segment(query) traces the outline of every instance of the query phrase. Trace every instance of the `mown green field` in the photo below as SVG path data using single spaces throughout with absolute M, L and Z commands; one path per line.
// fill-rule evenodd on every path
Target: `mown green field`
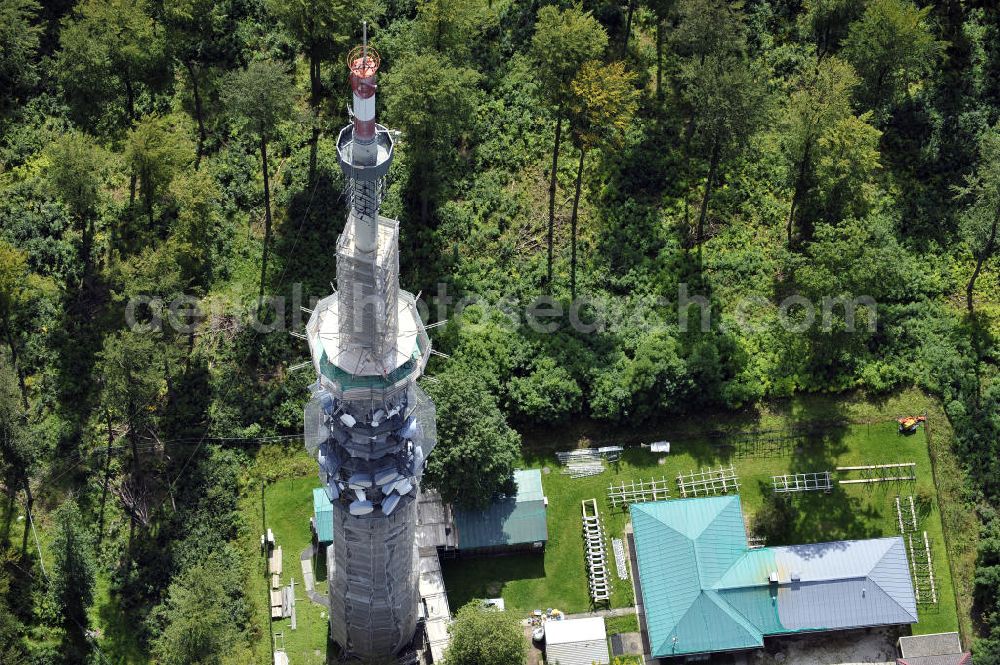
M 265 524 L 273 531 L 277 545 L 282 547 L 283 557 L 282 585 L 288 585 L 293 577 L 295 581 L 297 629 L 292 631 L 290 619 L 275 620 L 272 626 L 275 634 L 282 634 L 276 641 L 279 647 L 283 644 L 291 662 L 306 665 L 323 665 L 326 661 L 327 627 L 328 621 L 325 609 L 311 602 L 305 593 L 299 555 L 311 542 L 309 519 L 312 515 L 312 488 L 319 486 L 316 472 L 306 475 L 284 479 L 268 484 L 264 492 L 267 518 L 262 521 L 259 491 L 255 501 L 247 501 L 248 518 L 254 526 Z M 259 575 L 251 581 L 250 588 L 254 597 L 266 599 L 269 583 L 263 573 L 263 558 Z M 321 568 L 317 572 L 316 590 L 325 594 L 328 587 Z M 261 602 L 262 624 L 267 625 L 269 613 Z M 265 632 L 265 639 L 269 641 L 271 637 Z
M 797 512 L 786 542 L 770 542 L 775 545 L 877 537 L 897 534 L 895 503 L 896 494 L 926 498 L 920 529 L 926 529 L 932 544 L 939 603 L 936 608 L 922 608 L 914 632 L 929 633 L 958 629 L 953 590 L 925 433 L 904 437 L 897 434 L 895 422 L 887 421 L 869 425 L 839 425 L 797 441 L 783 454 L 743 455 L 720 445 L 724 440 L 693 437 L 674 441 L 671 455 L 662 458 L 642 448 L 629 448 L 620 463 L 613 464 L 601 475 L 576 480 L 560 473 L 555 455 L 547 454 L 526 457 L 525 466 L 543 469 L 543 485 L 549 500 L 549 540 L 544 555 L 524 555 L 487 559 L 460 559 L 445 562 L 444 569 L 451 605 L 456 608 L 470 599 L 500 593 L 510 609 L 522 612 L 553 606 L 569 613 L 590 611 L 581 528 L 581 500 L 597 498 L 609 537 L 622 537 L 628 515 L 609 509 L 606 499 L 608 483 L 665 477 L 671 481 L 671 496 L 677 496 L 676 475 L 709 466 L 732 463 L 742 486 L 740 492 L 746 518 L 751 521 L 770 493 L 771 475 L 831 470 L 837 466 L 905 462 L 917 463 L 917 482 L 866 487 L 837 485 L 831 493 L 809 493 L 792 499 Z M 614 579 L 613 608 L 633 604 L 631 584 Z

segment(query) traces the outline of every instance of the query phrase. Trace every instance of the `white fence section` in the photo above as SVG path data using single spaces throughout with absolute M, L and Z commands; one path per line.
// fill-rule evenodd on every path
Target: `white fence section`
M 626 482 L 622 481 L 617 484 L 611 484 L 608 488 L 608 501 L 612 508 L 625 507 L 633 503 L 670 499 L 669 486 L 669 481 L 664 477 L 659 480 L 655 479 Z
M 822 491 L 829 493 L 833 487 L 829 471 L 814 473 L 801 473 L 780 475 L 772 477 L 773 490 L 777 493 L 793 493 L 815 491 Z
M 704 469 L 699 472 L 693 472 L 678 475 L 677 482 L 682 497 L 686 498 L 690 496 L 708 496 L 738 492 L 740 487 L 734 468 L 731 464 L 728 468 L 721 466 L 717 469 Z

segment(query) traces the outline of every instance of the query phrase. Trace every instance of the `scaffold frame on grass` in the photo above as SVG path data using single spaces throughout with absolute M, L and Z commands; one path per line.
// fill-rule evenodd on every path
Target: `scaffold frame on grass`
M 581 501 L 582 507 L 582 516 L 585 553 L 589 576 L 590 595 L 594 603 L 610 602 L 612 588 L 608 573 L 608 564 L 604 542 L 605 536 L 598 511 L 596 498 Z
M 927 532 L 925 530 L 922 535 L 922 543 L 920 536 L 913 533 L 907 534 L 907 543 L 909 548 L 911 565 L 916 601 L 918 605 L 937 605 L 938 600 L 934 576 L 931 549 Z
M 805 435 L 798 433 L 761 432 L 757 433 L 748 433 L 735 437 L 729 438 L 722 446 L 730 449 L 735 457 L 745 459 L 779 457 L 791 455 L 797 445 L 806 440 Z
M 902 463 L 836 467 L 836 471 L 842 473 L 861 473 L 861 478 L 842 479 L 838 481 L 840 485 L 859 484 L 873 484 L 893 482 L 916 482 L 916 463 L 912 462 Z
M 633 503 L 670 499 L 669 481 L 665 476 L 660 479 L 656 479 L 633 481 L 621 481 L 617 484 L 611 483 L 608 488 L 608 502 L 612 508 L 626 508 Z
M 832 483 L 829 470 L 824 472 L 787 474 L 772 476 L 773 491 L 777 493 L 794 493 L 814 491 L 822 491 L 828 494 L 832 489 Z
M 917 531 L 919 527 L 914 498 L 911 494 L 905 501 L 899 496 L 895 497 L 895 506 L 897 521 L 897 525 L 901 534 Z
M 740 487 L 733 465 L 727 468 L 721 466 L 717 469 L 703 469 L 699 472 L 691 472 L 687 474 L 678 474 L 677 479 L 678 488 L 683 498 L 691 497 L 708 496 L 738 492 Z

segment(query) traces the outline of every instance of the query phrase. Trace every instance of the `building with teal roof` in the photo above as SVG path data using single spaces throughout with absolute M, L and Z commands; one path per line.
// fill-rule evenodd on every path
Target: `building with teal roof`
M 500 496 L 483 510 L 473 510 L 456 507 L 453 511 L 459 551 L 468 554 L 497 554 L 522 550 L 542 551 L 547 541 L 547 501 L 543 492 L 541 474 L 538 469 L 515 470 L 514 480 L 517 490 L 512 496 Z
M 749 549 L 740 500 L 737 495 L 633 504 L 631 508 L 635 551 L 646 628 L 653 658 L 755 649 L 763 646 L 765 637 L 811 631 L 829 631 L 888 625 L 911 624 L 917 621 L 916 603 L 904 543 L 901 537 L 780 547 Z
M 323 488 L 315 488 L 313 491 L 313 497 L 314 509 L 312 521 L 313 531 L 317 542 L 321 544 L 330 544 L 333 540 L 333 508 L 331 500 Z

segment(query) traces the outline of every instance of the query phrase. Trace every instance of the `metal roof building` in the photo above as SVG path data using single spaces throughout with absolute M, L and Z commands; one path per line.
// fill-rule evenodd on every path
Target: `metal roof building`
M 917 611 L 903 540 L 897 537 L 749 550 L 739 496 L 723 496 L 635 504 L 631 508 L 636 553 L 651 650 L 654 657 L 751 649 L 763 646 L 763 637 L 807 631 L 823 631 L 917 622 Z
M 541 472 L 537 469 L 515 471 L 514 476 L 517 492 L 516 496 L 499 498 L 484 510 L 457 509 L 453 510 L 459 550 L 474 550 L 505 549 L 519 546 L 537 549 L 543 547 L 547 539 L 546 508 L 547 504 L 542 487 Z
M 332 503 L 323 488 L 314 488 L 313 493 L 314 510 L 312 522 L 313 529 L 319 543 L 330 543 L 333 539 L 333 518 L 332 514 L 333 508 Z
M 545 622 L 545 652 L 546 662 L 562 665 L 604 665 L 610 662 L 604 618 L 599 617 Z
M 897 665 L 968 665 L 972 662 L 971 653 L 963 651 L 959 634 L 956 632 L 942 633 L 900 637 L 899 642 L 901 657 L 896 660 Z

